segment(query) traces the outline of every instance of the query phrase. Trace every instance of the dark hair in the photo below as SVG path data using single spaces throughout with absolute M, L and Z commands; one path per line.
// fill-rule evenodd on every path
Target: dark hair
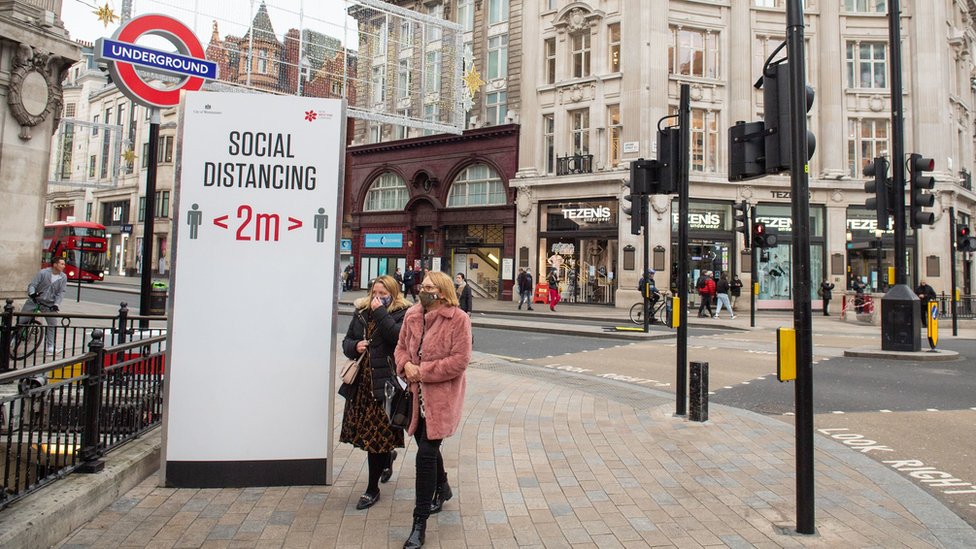
M 459 276 L 463 279 L 461 280 L 466 280 L 466 278 L 464 274 L 459 272 L 456 276 Z

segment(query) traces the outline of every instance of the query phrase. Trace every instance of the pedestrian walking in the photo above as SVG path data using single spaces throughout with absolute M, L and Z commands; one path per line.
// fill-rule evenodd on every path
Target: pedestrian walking
M 731 304 L 734 312 L 738 299 L 741 295 L 741 291 L 743 284 L 741 280 L 738 275 L 733 275 L 733 278 L 730 284 Z
M 915 292 L 918 296 L 921 302 L 921 307 L 920 314 L 921 312 L 922 325 L 927 327 L 928 316 L 928 303 L 937 298 L 937 294 L 931 286 L 927 284 L 925 280 L 921 280 L 919 285 L 916 289 Z
M 408 266 L 404 275 L 404 283 L 405 295 L 410 295 L 415 304 L 417 301 L 417 291 L 416 287 L 417 279 L 417 271 L 412 268 L 413 267 Z
M 818 293 L 822 300 L 823 316 L 829 316 L 829 304 L 832 298 L 832 291 L 836 286 L 828 280 L 830 279 L 825 277 L 820 286 Z
M 730 284 L 725 273 L 720 273 L 719 279 L 715 284 L 715 292 L 717 300 L 717 304 L 714 318 L 718 318 L 724 305 L 729 311 L 731 320 L 736 317 L 732 309 L 732 305 L 729 298 Z
M 345 290 L 350 290 L 354 287 L 355 269 L 354 265 L 351 263 L 346 266 L 344 270 L 344 275 L 343 279 L 345 284 Z
M 462 310 L 470 315 L 472 311 L 472 291 L 470 285 L 467 284 L 463 273 L 458 273 L 455 278 L 455 290 L 458 297 L 459 306 Z
M 38 310 L 43 313 L 58 312 L 67 286 L 67 277 L 64 273 L 65 261 L 64 257 L 54 257 L 50 267 L 41 269 L 28 284 L 27 290 L 28 298 L 23 307 L 21 312 L 32 313 Z M 45 350 L 51 354 L 61 353 L 64 348 L 55 348 L 58 319 L 54 317 L 45 317 L 48 327 L 45 331 Z M 18 325 L 28 324 L 31 320 L 30 316 L 19 316 Z
M 431 272 L 422 280 L 420 296 L 421 303 L 410 307 L 405 316 L 399 342 L 395 351 L 397 373 L 408 381 L 413 398 L 413 410 L 407 433 L 414 436 L 417 445 L 415 497 L 412 529 L 404 545 L 405 549 L 419 548 L 424 544 L 427 521 L 430 514 L 440 512 L 444 503 L 453 497 L 440 448 L 442 441 L 454 434 L 460 422 L 466 384 L 465 372 L 471 357 L 472 334 L 469 316 L 461 312 L 451 279 L 443 273 Z
M 355 507 L 361 510 L 373 506 L 380 497 L 379 483 L 386 483 L 392 475 L 392 464 L 397 454 L 395 449 L 404 447 L 403 429 L 392 428 L 383 406 L 386 380 L 392 379 L 395 366 L 393 358 L 404 317 L 410 305 L 399 292 L 399 285 L 393 277 L 384 275 L 374 280 L 367 295 L 354 302 L 355 311 L 342 344 L 344 356 L 354 360 L 365 353 L 353 384 L 340 386 L 340 394 L 346 397 L 340 434 L 340 442 L 351 444 L 367 452 L 368 474 L 368 486 Z
M 699 295 L 701 301 L 698 312 L 698 317 L 705 317 L 704 311 L 707 309 L 709 318 L 714 316 L 711 304 L 712 297 L 714 294 L 715 283 L 711 278 L 711 271 L 704 271 L 696 284 Z
M 549 307 L 551 311 L 555 311 L 556 305 L 561 301 L 561 297 L 559 289 L 559 285 L 558 270 L 552 268 L 547 276 L 547 282 L 549 286 Z
M 533 310 L 532 306 L 534 289 L 533 284 L 533 279 L 530 268 L 521 268 L 516 280 L 520 298 L 518 309 L 521 310 L 523 304 L 527 304 L 527 310 Z
M 404 284 L 403 276 L 399 267 L 397 267 L 394 272 L 393 277 L 397 282 L 400 286 L 401 293 L 402 295 L 404 291 L 403 282 Z

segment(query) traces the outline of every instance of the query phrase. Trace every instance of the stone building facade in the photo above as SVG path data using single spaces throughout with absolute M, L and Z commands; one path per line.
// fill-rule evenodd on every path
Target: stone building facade
M 521 62 L 521 130 L 519 172 L 512 183 L 517 193 L 517 248 L 528 250 L 528 265 L 537 270 L 558 266 L 566 299 L 628 307 L 639 299 L 636 286 L 642 263 L 642 238 L 631 234 L 620 203 L 631 160 L 655 157 L 658 121 L 676 112 L 681 83 L 691 86 L 690 237 L 691 277 L 707 269 L 740 275 L 749 288 L 747 255 L 741 235 L 733 231 L 732 204 L 745 199 L 757 209 L 757 218 L 779 229 L 780 244 L 759 267 L 759 308 L 792 307 L 790 186 L 788 175 L 767 177 L 738 184 L 727 181 L 728 127 L 739 121 L 763 120 L 762 90 L 753 88 L 765 60 L 785 36 L 784 0 L 717 1 L 703 0 L 546 0 L 522 5 L 523 35 Z M 805 14 L 807 82 L 817 91 L 808 126 L 817 136 L 817 150 L 810 163 L 812 279 L 830 278 L 840 290 L 857 277 L 875 292 L 884 289 L 893 251 L 892 234 L 877 232 L 872 212 L 864 210 L 863 163 L 890 150 L 890 93 L 886 2 L 851 0 L 807 0 Z M 972 184 L 976 68 L 971 54 L 975 38 L 972 2 L 949 0 L 937 2 L 902 2 L 906 150 L 936 159 L 936 224 L 909 234 L 911 285 L 924 278 L 939 292 L 949 290 L 949 207 L 954 205 L 959 223 L 970 224 L 976 210 Z M 678 285 L 672 272 L 677 255 L 677 201 L 657 195 L 651 199 L 651 261 L 659 288 Z M 973 260 L 966 253 L 959 263 L 959 287 L 972 294 Z M 572 220 L 580 210 L 597 214 Z M 882 245 L 880 274 L 876 242 Z

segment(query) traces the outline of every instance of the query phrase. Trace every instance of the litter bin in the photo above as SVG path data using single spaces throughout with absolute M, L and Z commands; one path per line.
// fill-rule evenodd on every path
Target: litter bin
M 168 294 L 168 285 L 164 282 L 158 281 L 152 283 L 150 292 L 148 316 L 166 316 L 166 306 Z

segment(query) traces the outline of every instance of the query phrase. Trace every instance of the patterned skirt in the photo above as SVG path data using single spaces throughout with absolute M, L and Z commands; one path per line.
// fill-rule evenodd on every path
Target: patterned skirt
M 375 399 L 372 389 L 371 370 L 368 357 L 363 360 L 363 365 L 358 373 L 355 386 L 345 404 L 339 442 L 349 443 L 370 453 L 382 453 L 389 452 L 398 447 L 404 447 L 404 430 L 391 427 L 382 402 Z

